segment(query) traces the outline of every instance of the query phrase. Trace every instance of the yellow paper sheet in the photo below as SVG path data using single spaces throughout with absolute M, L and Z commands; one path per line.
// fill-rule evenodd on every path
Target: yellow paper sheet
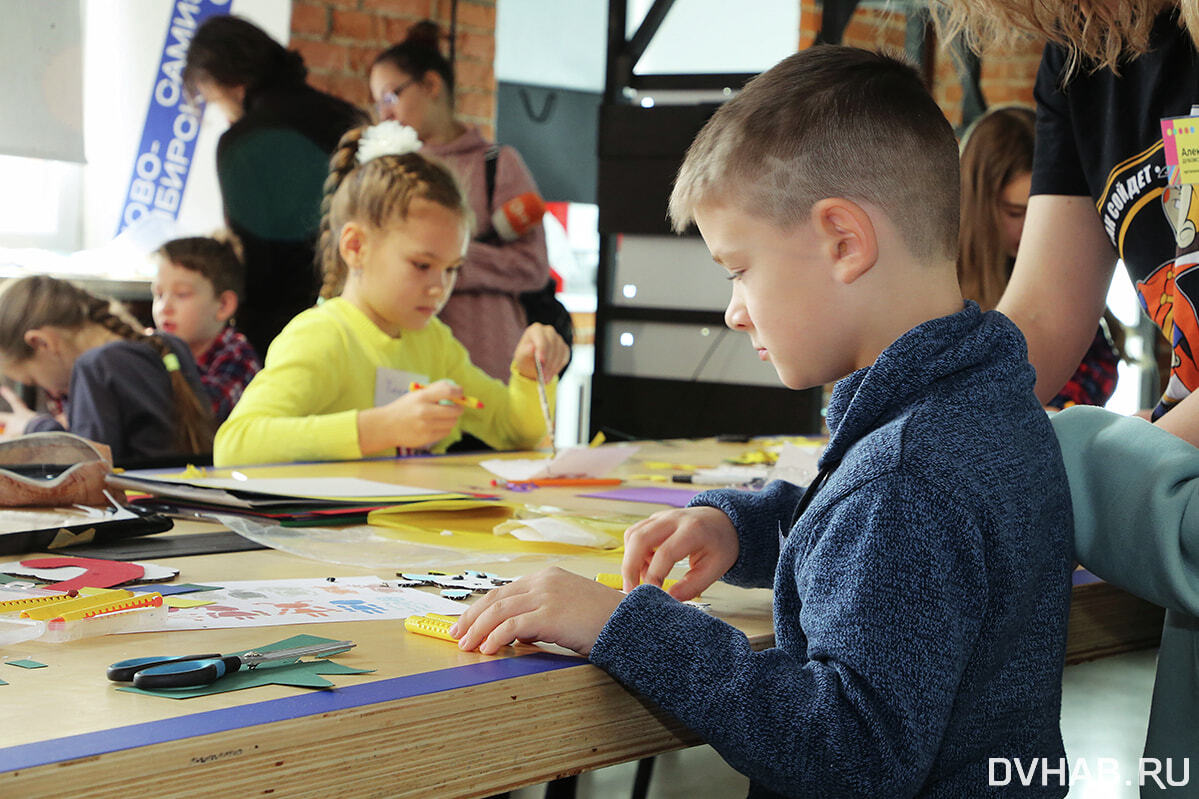
M 400 506 L 372 511 L 367 522 L 378 529 L 380 534 L 414 543 L 432 546 L 450 546 L 481 552 L 513 553 L 520 552 L 567 555 L 596 554 L 620 557 L 621 549 L 606 549 L 549 542 L 522 541 L 507 535 L 495 535 L 493 531 L 496 526 L 517 516 L 518 506 L 505 502 L 482 501 L 467 509 L 460 509 L 463 503 L 445 503 L 447 509 L 439 510 L 430 508 L 433 503 L 422 503 L 418 506 Z

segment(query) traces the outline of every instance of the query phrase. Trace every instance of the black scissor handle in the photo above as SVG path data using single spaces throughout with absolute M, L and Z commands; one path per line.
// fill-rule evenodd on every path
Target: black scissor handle
M 178 660 L 141 669 L 134 674 L 132 683 L 135 688 L 154 690 L 168 688 L 186 688 L 207 685 L 214 682 L 229 673 L 237 671 L 243 663 L 238 656 L 217 656 L 206 659 Z

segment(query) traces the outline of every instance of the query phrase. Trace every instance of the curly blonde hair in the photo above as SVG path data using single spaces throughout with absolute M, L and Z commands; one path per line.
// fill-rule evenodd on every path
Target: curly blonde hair
M 1032 35 L 1064 47 L 1068 53 L 1066 77 L 1084 67 L 1092 71 L 1107 68 L 1118 74 L 1120 61 L 1141 56 L 1149 50 L 1150 35 L 1159 14 L 1173 8 L 1179 9 L 1178 21 L 1199 47 L 1199 0 L 1127 0 L 1123 2 L 1052 2 L 1048 0 L 930 0 L 929 4 L 943 41 L 950 41 L 960 33 L 975 50 L 1008 46 L 1021 37 Z

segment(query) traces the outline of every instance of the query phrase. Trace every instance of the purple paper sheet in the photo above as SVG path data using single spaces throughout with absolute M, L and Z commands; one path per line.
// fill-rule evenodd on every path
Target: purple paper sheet
M 586 497 L 658 504 L 674 507 L 684 507 L 701 491 L 684 488 L 646 487 L 629 487 L 601 492 L 580 495 Z

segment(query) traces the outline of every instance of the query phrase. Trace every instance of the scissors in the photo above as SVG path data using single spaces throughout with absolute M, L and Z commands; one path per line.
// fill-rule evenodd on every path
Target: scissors
M 355 646 L 353 642 L 344 640 L 334 642 L 262 652 L 250 651 L 234 655 L 204 654 L 170 657 L 152 656 L 123 660 L 109 666 L 106 673 L 108 679 L 117 682 L 132 682 L 134 687 L 145 689 L 182 688 L 207 685 L 244 667 L 252 669 L 263 663 L 278 661 L 298 660 L 303 657 L 329 655 L 345 651 Z

